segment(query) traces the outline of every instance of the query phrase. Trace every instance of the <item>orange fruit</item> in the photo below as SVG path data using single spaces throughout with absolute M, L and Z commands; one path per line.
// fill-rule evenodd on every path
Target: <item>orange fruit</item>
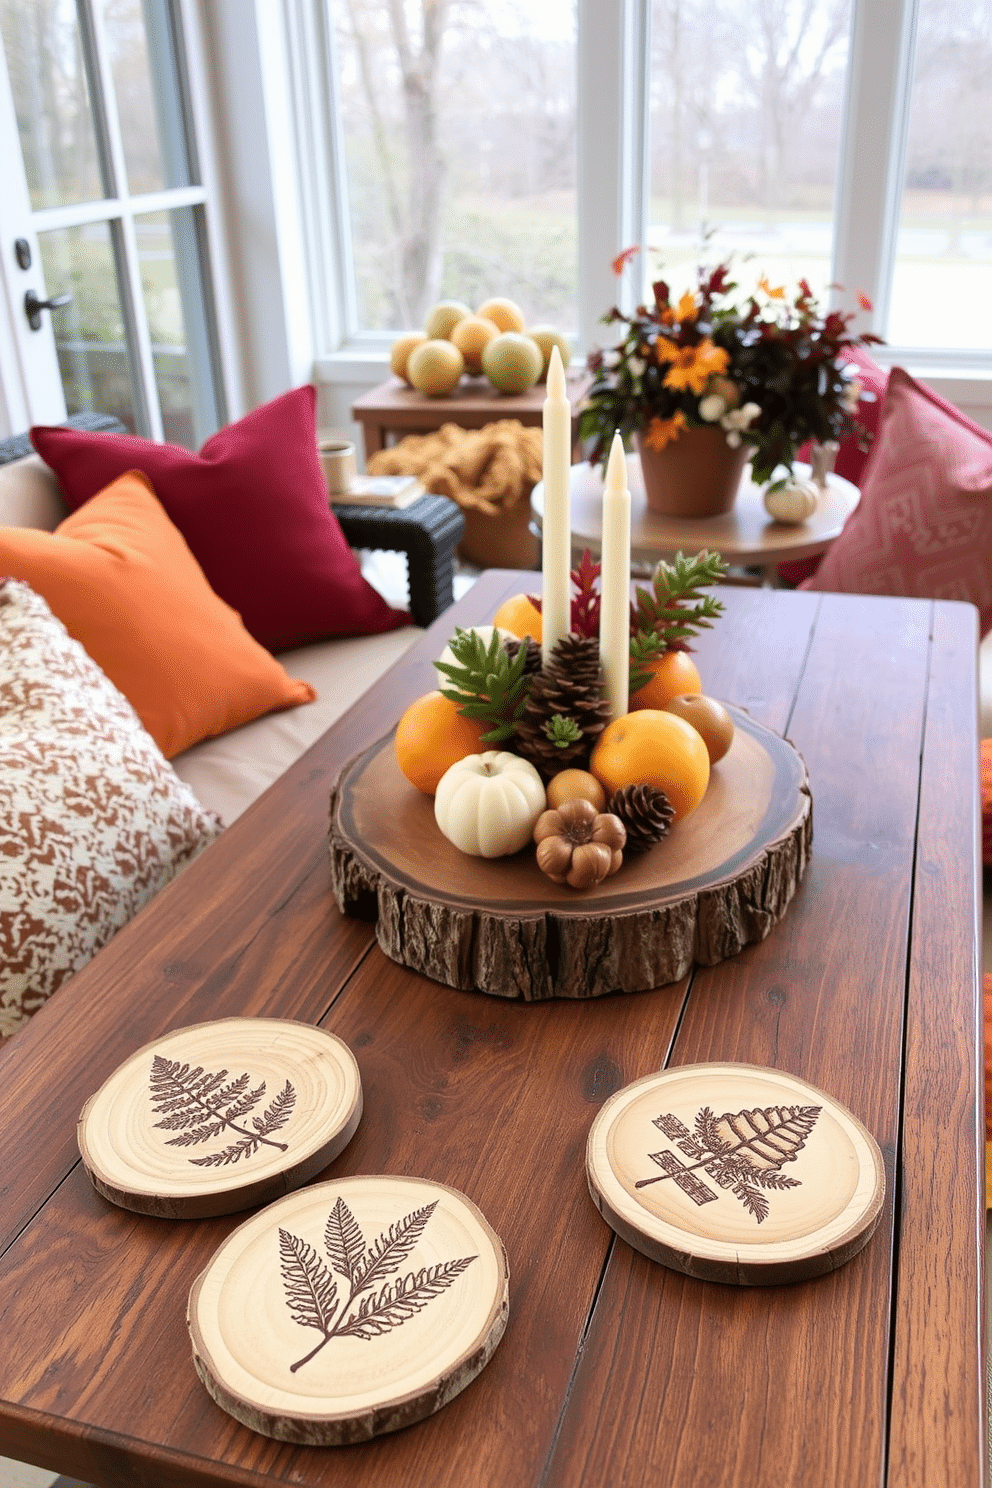
M 493 618 L 493 626 L 508 631 L 519 639 L 529 634 L 539 644 L 542 638 L 542 615 L 525 593 L 521 593 L 506 600 L 499 608 Z
M 646 709 L 661 710 L 675 696 L 702 693 L 702 683 L 700 675 L 688 652 L 679 650 L 665 652 L 639 669 L 652 673 L 650 680 L 642 687 L 630 693 L 629 706 L 630 711 Z
M 481 741 L 487 725 L 462 715 L 455 704 L 436 690 L 419 697 L 406 709 L 397 726 L 394 741 L 396 759 L 403 774 L 418 790 L 433 795 L 441 778 L 450 766 L 470 754 L 484 752 L 489 746 Z
M 609 795 L 629 785 L 650 783 L 666 793 L 677 820 L 686 816 L 702 801 L 709 781 L 710 763 L 706 745 L 697 730 L 674 714 L 655 709 L 643 709 L 617 718 L 604 729 L 593 749 L 590 760 L 590 770 L 603 785 Z

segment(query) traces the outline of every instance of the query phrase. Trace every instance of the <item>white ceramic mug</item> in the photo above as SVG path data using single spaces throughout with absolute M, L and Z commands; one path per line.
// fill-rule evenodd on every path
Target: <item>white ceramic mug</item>
M 355 448 L 351 442 L 339 439 L 328 438 L 318 440 L 318 450 L 320 461 L 329 495 L 345 493 L 350 490 L 357 472 Z

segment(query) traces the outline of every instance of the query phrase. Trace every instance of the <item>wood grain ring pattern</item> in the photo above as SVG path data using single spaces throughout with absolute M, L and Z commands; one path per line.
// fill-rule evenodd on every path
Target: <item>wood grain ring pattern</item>
M 409 1176 L 358 1175 L 318 1185 L 277 1202 L 245 1222 L 224 1241 L 190 1290 L 187 1318 L 197 1373 L 214 1401 L 245 1426 L 278 1440 L 324 1446 L 351 1444 L 408 1426 L 441 1409 L 484 1369 L 504 1333 L 509 1313 L 508 1264 L 502 1241 L 466 1195 L 444 1185 Z
M 884 1164 L 877 1141 L 848 1109 L 825 1092 L 786 1072 L 738 1063 L 685 1065 L 644 1077 L 615 1093 L 602 1108 L 589 1131 L 585 1167 L 591 1196 L 607 1223 L 634 1248 L 665 1265 L 699 1279 L 746 1285 L 773 1285 L 812 1278 L 845 1264 L 868 1242 L 878 1222 L 885 1195 Z
M 165 1218 L 200 1218 L 236 1212 L 277 1198 L 316 1177 L 347 1145 L 359 1125 L 363 1103 L 361 1077 L 354 1055 L 342 1040 L 325 1030 L 294 1020 L 231 1017 L 171 1031 L 140 1048 L 119 1066 L 84 1105 L 77 1124 L 77 1140 L 85 1168 L 96 1190 L 124 1209 Z

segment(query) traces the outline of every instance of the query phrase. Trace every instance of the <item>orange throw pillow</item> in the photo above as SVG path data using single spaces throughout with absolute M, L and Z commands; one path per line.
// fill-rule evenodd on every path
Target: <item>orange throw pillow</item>
M 983 979 L 984 1009 L 984 1048 L 985 1094 L 986 1157 L 986 1207 L 992 1209 L 992 974 L 986 973 Z
M 171 523 L 144 473 L 134 469 L 121 476 L 49 533 L 27 528 L 0 528 L 0 575 L 21 579 L 34 589 L 130 702 L 167 759 L 204 738 L 225 733 L 267 712 L 312 701 L 317 694 L 307 683 L 290 679 L 278 661 L 246 632 L 239 615 L 214 593 L 178 529 Z

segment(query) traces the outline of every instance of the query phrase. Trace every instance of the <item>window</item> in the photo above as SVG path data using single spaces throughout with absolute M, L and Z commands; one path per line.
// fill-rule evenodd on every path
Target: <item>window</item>
M 549 321 L 570 333 L 576 326 L 576 182 L 575 159 L 576 59 L 574 0 L 455 0 L 449 4 L 392 4 L 385 0 L 331 0 L 339 123 L 346 171 L 346 193 L 342 192 L 343 230 L 352 273 L 350 330 L 355 333 L 421 326 L 431 306 L 443 295 L 476 306 L 494 293 L 519 301 L 531 323 Z
M 992 349 L 992 297 L 989 292 L 992 263 L 992 86 L 992 34 L 988 4 L 969 0 L 920 0 L 910 103 L 908 136 L 887 334 L 893 342 L 918 347 Z
M 757 272 L 765 272 L 773 283 L 794 283 L 803 275 L 821 297 L 831 281 L 835 191 L 850 32 L 850 0 L 756 0 L 745 8 L 733 0 L 652 0 L 650 173 L 651 189 L 647 235 L 651 278 L 661 270 L 680 287 L 692 279 L 705 240 L 707 261 L 714 263 L 732 252 L 743 287 L 750 288 Z M 742 261 L 753 257 L 753 273 Z
M 713 231 L 713 251 L 753 252 L 756 265 L 781 280 L 804 276 L 849 309 L 864 292 L 877 307 L 857 323 L 909 348 L 943 348 L 945 363 L 992 371 L 992 309 L 987 325 L 980 286 L 992 251 L 988 214 L 992 206 L 992 41 L 982 0 L 759 0 L 744 8 L 733 0 L 577 0 L 574 23 L 566 3 L 537 6 L 497 0 L 461 8 L 452 0 L 439 49 L 440 150 L 449 172 L 450 195 L 438 197 L 442 247 L 427 297 L 514 293 L 507 272 L 535 292 L 535 313 L 566 316 L 572 274 L 576 285 L 571 318 L 581 346 L 596 338 L 597 320 L 614 298 L 641 293 L 640 274 L 618 287 L 608 270 L 610 256 L 639 238 L 656 254 L 695 263 L 704 231 Z M 345 351 L 352 380 L 363 356 L 396 332 L 416 326 L 422 299 L 401 300 L 394 288 L 399 236 L 385 227 L 387 180 L 376 160 L 408 148 L 395 60 L 362 79 L 355 17 L 379 15 L 376 46 L 387 48 L 385 0 L 311 0 L 331 17 L 339 92 L 328 123 L 342 160 L 336 201 L 354 310 L 332 351 Z M 566 140 L 574 107 L 577 162 L 574 188 L 561 150 L 554 174 L 537 138 L 556 148 Z M 411 23 L 426 7 L 409 0 L 402 10 Z M 320 359 L 321 372 L 335 378 L 333 355 Z

